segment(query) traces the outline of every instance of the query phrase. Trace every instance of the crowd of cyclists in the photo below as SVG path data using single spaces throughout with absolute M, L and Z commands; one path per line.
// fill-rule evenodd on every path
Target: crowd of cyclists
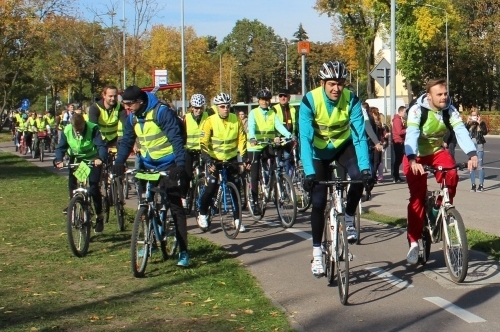
M 207 231 L 209 205 L 218 188 L 220 162 L 233 164 L 232 182 L 240 187 L 241 172 L 250 172 L 252 213 L 260 214 L 257 192 L 261 163 L 273 159 L 264 142 L 280 142 L 284 137 L 295 142 L 279 151 L 287 173 L 294 167 L 291 156 L 293 148 L 299 154 L 304 172 L 303 189 L 310 193 L 312 209 L 309 219 L 312 233 L 312 254 L 311 271 L 316 278 L 324 275 L 321 244 L 323 236 L 327 198 L 327 186 L 315 184 L 332 178 L 330 165 L 333 161 L 344 170 L 352 180 L 363 180 L 350 186 L 346 197 L 345 218 L 349 242 L 356 242 L 357 235 L 354 223 L 354 215 L 364 190 L 370 191 L 376 181 L 382 180 L 377 174 L 390 134 L 379 111 L 363 104 L 355 93 L 346 87 L 347 69 L 340 61 L 326 61 L 319 71 L 321 85 L 305 94 L 298 108 L 289 105 L 290 95 L 288 90 L 280 90 L 278 104 L 271 106 L 272 93 L 267 88 L 256 92 L 258 106 L 248 113 L 242 112 L 236 114 L 230 110 L 234 99 L 223 91 L 213 98 L 213 105 L 207 108 L 207 99 L 201 94 L 192 94 L 188 111 L 181 119 L 170 105 L 159 100 L 155 95 L 136 86 L 127 87 L 120 96 L 116 86 L 105 86 L 99 101 L 90 106 L 88 115 L 71 105 L 60 115 L 44 114 L 19 110 L 13 113 L 16 131 L 14 137 L 17 150 L 22 136 L 30 148 L 33 132 L 44 131 L 58 138 L 54 164 L 60 168 L 65 154 L 69 156 L 71 163 L 95 160 L 89 182 L 97 218 L 94 232 L 103 232 L 102 210 L 99 186 L 102 165 L 106 165 L 115 176 L 124 176 L 127 160 L 132 152 L 136 153 L 136 169 L 166 170 L 168 174 L 164 186 L 167 190 L 180 250 L 177 266 L 189 267 L 186 206 L 186 193 L 193 174 L 193 164 L 200 161 L 206 171 L 206 188 L 201 198 L 196 221 L 201 230 Z M 450 167 L 455 164 L 454 159 L 443 146 L 443 138 L 448 128 L 452 128 L 460 146 L 469 157 L 468 170 L 474 170 L 478 164 L 476 149 L 458 112 L 449 102 L 446 80 L 430 79 L 424 92 L 406 113 L 404 107 L 393 120 L 393 125 L 398 131 L 392 138 L 400 154 L 395 158 L 403 161 L 403 169 L 410 192 L 410 201 L 408 207 L 408 263 L 416 264 L 424 214 L 427 175 L 422 165 Z M 446 176 L 451 202 L 455 196 L 458 179 L 457 171 L 449 171 Z M 397 163 L 392 170 L 393 182 L 402 184 Z M 70 197 L 76 181 L 70 170 L 68 186 Z M 242 220 L 235 219 L 234 223 L 241 233 L 247 230 Z M 108 152 L 113 148 L 118 150 L 113 161 Z

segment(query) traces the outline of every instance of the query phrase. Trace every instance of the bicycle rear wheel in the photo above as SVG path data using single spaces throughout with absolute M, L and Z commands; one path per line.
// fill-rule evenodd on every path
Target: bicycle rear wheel
M 265 210 L 264 201 L 264 194 L 261 189 L 260 184 L 259 182 L 258 184 L 258 195 L 257 202 L 256 202 L 259 206 L 261 210 L 261 214 L 255 215 L 254 212 L 254 204 L 253 197 L 251 191 L 251 183 L 250 176 L 247 174 L 245 181 L 245 194 L 247 198 L 247 206 L 251 215 L 254 220 L 259 221 L 263 218 Z
M 129 181 L 129 177 L 127 173 L 125 176 L 124 174 L 124 180 L 122 180 L 122 185 L 123 197 L 126 199 L 130 198 L 129 197 L 129 193 L 130 187 L 131 185 Z
M 296 220 L 297 214 L 297 203 L 296 196 L 292 180 L 288 175 L 282 174 L 279 179 L 276 186 L 275 190 L 276 200 L 276 205 L 277 211 L 281 221 L 282 227 L 289 228 L 293 226 Z M 279 185 L 281 192 L 281 196 L 277 189 Z
M 185 198 L 187 203 L 187 207 L 184 208 L 186 216 L 188 216 L 191 214 L 193 207 L 194 198 L 195 190 L 195 185 L 197 181 L 195 180 L 191 181 L 190 182 L 190 187 L 187 192 L 186 194 L 186 198 Z
M 337 278 L 339 293 L 340 302 L 343 304 L 347 303 L 349 287 L 349 263 L 350 257 L 348 247 L 348 243 L 345 219 L 343 215 L 337 215 L 337 237 L 335 245 L 336 248 Z
M 109 219 L 110 209 L 109 198 L 108 200 L 107 185 L 106 180 L 102 180 L 101 183 L 101 189 L 100 187 L 102 198 L 102 211 L 103 221 L 104 223 L 108 223 Z
M 123 203 L 124 201 L 123 196 L 123 192 L 121 188 L 121 182 L 118 178 L 114 178 L 112 184 L 112 191 L 111 189 L 113 199 L 113 203 L 117 220 L 118 228 L 119 231 L 124 231 L 125 229 L 124 216 L 124 210 Z
M 446 227 L 447 233 L 447 237 L 443 229 L 443 239 L 444 243 L 443 248 L 445 261 L 451 278 L 455 283 L 462 283 L 466 277 L 468 268 L 468 245 L 465 228 L 462 217 L 455 208 L 451 208 L 446 211 L 446 215 L 443 221 L 442 227 Z
M 295 190 L 297 198 L 297 208 L 299 212 L 305 212 L 309 207 L 311 203 L 310 193 L 304 190 L 302 186 L 305 177 L 303 169 L 301 164 L 299 161 L 299 166 L 297 166 L 293 180 Z
M 178 247 L 178 242 L 176 232 L 176 226 L 173 220 L 169 220 L 165 223 L 164 228 L 164 233 L 165 237 L 164 238 L 161 242 L 162 250 L 165 250 L 165 254 L 167 255 L 167 258 L 176 256 L 175 255 Z
M 148 207 L 142 205 L 137 212 L 135 219 L 132 233 L 131 252 L 131 266 L 134 277 L 144 277 L 145 272 L 149 256 L 150 247 L 151 247 L 150 243 L 153 238 L 153 231 L 150 227 L 150 222 L 148 212 Z
M 226 182 L 225 187 L 221 187 L 222 194 L 218 203 L 219 214 L 220 218 L 221 226 L 227 238 L 233 239 L 236 238 L 239 232 L 240 225 L 242 222 L 241 199 L 236 185 L 231 182 Z M 239 219 L 239 222 L 235 221 Z
M 335 274 L 334 271 L 335 263 L 333 259 L 332 251 L 333 243 L 332 235 L 332 231 L 331 227 L 334 227 L 331 223 L 329 214 L 330 210 L 329 205 L 325 209 L 325 214 L 324 218 L 325 222 L 322 245 L 323 253 L 323 261 L 325 270 L 325 274 L 327 278 L 329 286 L 333 284 Z
M 85 202 L 83 197 L 79 195 L 75 195 L 71 200 L 68 206 L 67 215 L 67 235 L 70 248 L 73 254 L 78 257 L 83 257 L 87 254 L 90 242 L 91 224 Z
M 19 152 L 21 155 L 25 155 L 27 154 L 27 150 L 26 145 L 24 140 L 22 140 L 19 146 Z

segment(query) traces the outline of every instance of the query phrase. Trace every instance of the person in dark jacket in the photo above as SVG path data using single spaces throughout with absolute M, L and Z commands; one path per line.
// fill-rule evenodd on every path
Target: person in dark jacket
M 466 127 L 473 142 L 476 146 L 478 159 L 478 163 L 477 170 L 479 178 L 479 185 L 477 188 L 477 192 L 484 192 L 484 185 L 485 171 L 483 166 L 484 162 L 484 145 L 487 141 L 483 138 L 488 132 L 485 122 L 481 120 L 478 110 L 473 110 L 468 118 L 466 125 Z M 470 170 L 470 177 L 472 185 L 470 192 L 476 192 L 476 185 L 475 180 L 476 170 Z
M 406 127 L 404 117 L 406 108 L 403 106 L 398 107 L 398 113 L 393 116 L 392 123 L 392 139 L 394 151 L 394 161 L 392 167 L 392 174 L 394 183 L 404 183 L 404 180 L 400 176 L 399 169 L 402 162 L 405 151 L 405 147 L 404 145 L 406 133 Z
M 188 176 L 185 170 L 185 152 L 182 123 L 177 117 L 175 112 L 166 105 L 159 102 L 154 94 L 142 91 L 138 86 L 129 86 L 122 94 L 122 104 L 129 115 L 125 122 L 124 135 L 120 141 L 113 171 L 117 176 L 123 175 L 125 162 L 132 151 L 137 138 L 140 143 L 140 162 L 145 169 L 166 170 L 168 174 L 166 185 L 168 192 L 168 198 L 176 227 L 176 235 L 179 242 L 180 251 L 177 265 L 185 267 L 189 266 L 189 256 L 187 250 L 187 231 L 186 216 L 181 201 L 181 184 L 188 180 Z

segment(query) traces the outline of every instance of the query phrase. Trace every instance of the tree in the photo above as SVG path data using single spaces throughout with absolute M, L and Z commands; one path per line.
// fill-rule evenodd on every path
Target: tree
M 292 39 L 292 42 L 305 41 L 309 39 L 307 33 L 303 27 L 302 23 L 300 23 L 298 29 L 293 35 L 294 38 L 295 36 L 295 39 Z
M 364 70 L 366 77 L 370 77 L 369 74 L 375 63 L 374 44 L 376 36 L 384 24 L 388 26 L 389 3 L 385 0 L 369 0 L 365 1 L 351 0 L 338 1 L 332 0 L 316 0 L 315 9 L 332 17 L 335 17 L 339 24 L 344 39 L 354 43 L 358 51 L 357 58 L 360 68 Z M 375 92 L 373 88 L 373 79 L 367 79 L 367 93 L 369 98 L 375 97 Z
M 236 23 L 230 34 L 226 36 L 218 48 L 218 52 L 227 53 L 236 59 L 238 64 L 238 76 L 242 78 L 238 89 L 239 95 L 235 98 L 249 103 L 259 90 L 265 87 L 272 88 L 275 76 L 280 72 L 280 55 L 284 52 L 279 50 L 283 47 L 283 41 L 277 36 L 272 28 L 267 26 L 256 20 L 252 21 L 244 19 L 236 22 Z M 284 78 L 279 77 L 276 81 L 284 85 Z

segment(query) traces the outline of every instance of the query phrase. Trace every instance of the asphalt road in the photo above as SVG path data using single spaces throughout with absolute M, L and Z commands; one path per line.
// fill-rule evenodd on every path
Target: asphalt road
M 481 253 L 470 251 L 470 261 L 467 280 L 461 285 L 454 285 L 448 278 L 440 243 L 433 245 L 430 260 L 425 267 L 408 266 L 406 260 L 407 245 L 405 230 L 362 219 L 361 244 L 349 247 L 355 258 L 351 263 L 350 295 L 347 306 L 339 304 L 337 286 L 329 287 L 326 278 L 315 279 L 310 272 L 311 249 L 310 228 L 310 212 L 299 215 L 299 220 L 292 229 L 283 229 L 277 222 L 276 210 L 271 203 L 263 221 L 257 222 L 246 216 L 242 219 L 249 231 L 241 234 L 234 240 L 227 239 L 215 220 L 210 231 L 203 234 L 199 231 L 193 216 L 188 221 L 189 232 L 220 244 L 235 258 L 240 260 L 254 275 L 269 297 L 289 314 L 294 327 L 300 331 L 424 331 L 438 329 L 458 331 L 494 331 L 500 329 L 500 317 L 498 313 L 500 282 L 498 264 Z M 458 193 L 463 199 L 458 206 L 466 220 L 479 213 L 493 233 L 498 234 L 496 206 L 485 202 L 497 202 L 498 190 L 494 182 L 497 178 L 495 174 L 487 183 L 490 189 L 481 194 L 468 195 L 468 188 Z M 405 216 L 407 192 L 406 185 L 384 184 L 375 187 L 373 200 L 363 206 L 388 215 Z M 50 161 L 43 162 L 33 161 L 38 166 L 53 170 Z M 0 150 L 12 152 L 13 148 L 5 144 L 0 146 Z M 498 161 L 486 158 L 489 166 L 494 167 Z M 484 203 L 477 212 L 470 210 L 479 203 Z M 500 146 L 500 140 L 491 139 L 489 151 L 497 141 Z M 132 206 L 137 203 L 133 195 L 128 203 Z M 467 174 L 461 174 L 461 180 L 467 182 Z

